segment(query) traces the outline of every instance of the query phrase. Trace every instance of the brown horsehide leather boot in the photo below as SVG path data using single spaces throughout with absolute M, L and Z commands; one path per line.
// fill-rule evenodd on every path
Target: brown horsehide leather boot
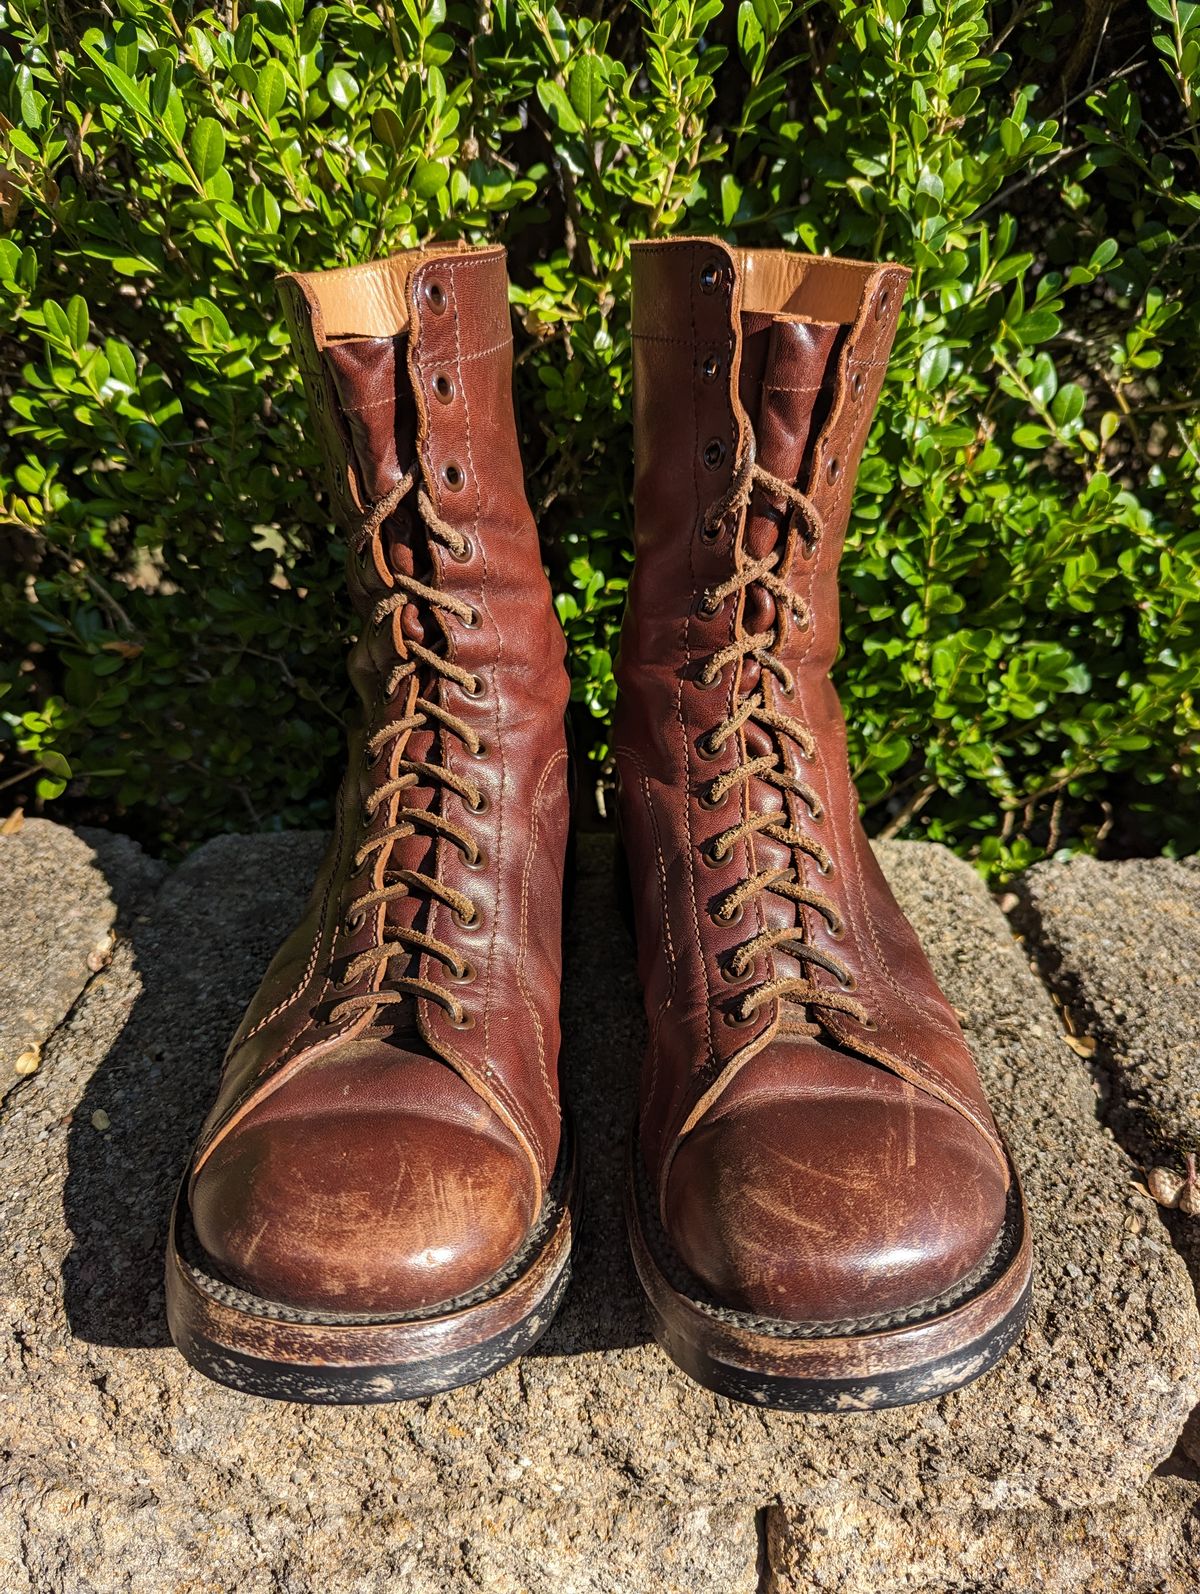
M 332 478 L 334 507 L 349 536 L 348 587 L 362 629 L 349 663 L 363 710 L 337 806 L 336 830 L 303 921 L 277 954 L 233 1042 L 174 1217 L 168 1267 L 168 1314 L 175 1343 L 202 1372 L 246 1391 L 303 1401 L 356 1402 L 416 1397 L 479 1378 L 525 1351 L 550 1321 L 567 1283 L 576 1184 L 572 1146 L 561 1121 L 558 1080 L 561 912 L 569 813 L 564 647 L 524 490 L 511 395 L 512 346 L 504 250 L 449 247 L 407 253 L 360 267 L 281 278 L 280 289 Z
M 820 1411 L 886 1406 L 938 1395 L 979 1375 L 1014 1341 L 1028 1304 L 1029 1248 L 1019 1186 L 958 1024 L 867 845 L 848 768 L 844 721 L 829 673 L 839 642 L 837 570 L 856 470 L 881 386 L 908 274 L 905 269 L 684 240 L 635 246 L 633 277 L 637 556 L 620 647 L 615 757 L 649 1034 L 628 1203 L 635 1260 L 661 1343 L 684 1370 L 717 1392 L 762 1404 Z

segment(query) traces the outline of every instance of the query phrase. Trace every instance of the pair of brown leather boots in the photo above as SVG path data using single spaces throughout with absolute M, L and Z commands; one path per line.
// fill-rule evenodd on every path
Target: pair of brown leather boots
M 621 645 L 615 743 L 621 814 L 649 1035 L 627 1185 L 630 1240 L 658 1339 L 685 1372 L 717 1392 L 770 1406 L 830 1410 L 892 1405 L 943 1393 L 979 1375 L 1016 1337 L 1028 1302 L 1029 1246 L 1018 1184 L 955 1017 L 878 869 L 860 826 L 830 669 L 838 644 L 837 568 L 857 466 L 879 391 L 908 273 L 899 268 L 683 239 L 635 248 L 633 305 L 636 461 L 636 560 Z M 171 1227 L 167 1304 L 175 1343 L 202 1372 L 244 1390 L 301 1401 L 359 1402 L 421 1396 L 482 1377 L 531 1347 L 563 1298 L 578 1219 L 577 1151 L 559 1095 L 561 929 L 570 804 L 564 648 L 524 491 L 511 398 L 511 338 L 504 251 L 448 246 L 282 281 L 281 289 L 349 544 L 348 587 L 362 627 L 349 664 L 363 707 L 329 849 L 304 920 L 277 955 L 231 1046 Z

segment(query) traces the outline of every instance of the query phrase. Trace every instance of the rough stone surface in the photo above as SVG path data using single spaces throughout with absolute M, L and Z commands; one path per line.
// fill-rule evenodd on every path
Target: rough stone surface
M 1194 1594 L 1200 1562 L 1200 1522 L 1196 1513 L 1197 1486 L 1193 1477 L 1156 1477 L 1130 1504 L 1069 1511 L 1028 1509 L 991 1513 L 907 1513 L 836 1490 L 815 1491 L 807 1504 L 775 1507 L 769 1514 L 767 1594 L 968 1594 L 1003 1590 L 1045 1594 Z
M 164 871 L 127 838 L 93 831 L 75 832 L 40 819 L 26 820 L 15 834 L 0 835 L 0 1094 L 21 1077 L 13 1068 L 21 1054 L 36 1053 L 73 1006 L 94 972 L 110 958 L 119 905 L 127 908 L 158 883 Z
M 1076 1021 L 1098 1041 L 1098 1060 L 1112 1076 L 1111 1123 L 1126 1144 L 1146 1161 L 1179 1162 L 1179 1153 L 1200 1150 L 1200 863 L 1156 859 L 1104 862 L 1082 856 L 1066 863 L 1035 866 L 1022 881 L 1022 923 L 1056 991 Z
M 967 1025 L 998 1115 L 1025 1173 L 1038 1250 L 1033 1323 L 1015 1354 L 976 1386 L 921 1408 L 849 1418 L 792 1416 L 742 1408 L 690 1385 L 650 1343 L 621 1227 L 619 1186 L 643 1035 L 632 957 L 615 909 L 608 843 L 584 837 L 564 999 L 566 1080 L 583 1130 L 589 1210 L 574 1283 L 561 1315 L 537 1353 L 479 1386 L 410 1405 L 359 1409 L 305 1408 L 256 1401 L 205 1382 L 169 1348 L 163 1318 L 161 1260 L 169 1202 L 212 1091 L 222 1048 L 273 949 L 299 910 L 321 838 L 296 836 L 221 839 L 202 848 L 169 880 L 46 1047 L 42 1069 L 13 1092 L 0 1133 L 0 1304 L 5 1405 L 0 1422 L 0 1588 L 51 1594 L 200 1591 L 498 1590 L 539 1594 L 754 1591 L 773 1577 L 780 1593 L 830 1587 L 861 1541 L 932 1532 L 921 1523 L 976 1523 L 925 1569 L 964 1567 L 957 1589 L 1048 1589 L 995 1569 L 1018 1560 L 1030 1523 L 1109 1521 L 1130 1506 L 1172 1448 L 1200 1391 L 1200 1321 L 1188 1279 L 1125 1155 L 1097 1120 L 1089 1071 L 1065 1044 L 1056 1011 L 975 875 L 940 849 L 897 844 L 882 849 L 885 866 Z M 996 1554 L 976 1572 L 971 1544 L 985 1523 Z M 765 1508 L 779 1506 L 772 1533 L 773 1573 L 764 1558 Z M 1195 1481 L 1179 1481 L 1181 1520 Z

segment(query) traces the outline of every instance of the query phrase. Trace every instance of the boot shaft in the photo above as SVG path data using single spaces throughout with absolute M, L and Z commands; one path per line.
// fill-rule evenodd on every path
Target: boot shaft
M 838 649 L 837 571 L 857 468 L 876 405 L 909 272 L 901 267 L 728 247 L 716 240 L 685 239 L 666 244 L 634 245 L 633 279 L 636 561 L 622 650 L 631 677 L 656 656 L 682 623 L 689 626 L 689 649 L 710 651 L 742 616 L 728 609 L 712 624 L 693 612 L 698 596 L 730 575 L 732 542 L 705 530 L 706 519 L 730 490 L 749 457 L 808 496 L 822 524 L 818 547 L 803 547 L 791 575 L 820 621 L 803 647 L 810 669 L 828 669 Z M 761 491 L 753 493 L 744 528 L 745 546 L 754 555 L 782 542 L 782 507 Z

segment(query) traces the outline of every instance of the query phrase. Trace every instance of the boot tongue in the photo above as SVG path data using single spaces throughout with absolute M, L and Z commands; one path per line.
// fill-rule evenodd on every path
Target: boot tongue
M 405 334 L 393 337 L 349 339 L 327 345 L 323 353 L 336 390 L 363 499 L 369 504 L 378 502 L 400 482 L 417 456 L 417 418 L 407 371 Z M 407 497 L 379 531 L 383 557 L 390 571 L 435 585 L 427 539 L 412 501 Z M 384 883 L 391 883 L 400 868 L 433 875 L 436 868 L 436 842 L 426 830 L 394 842 L 387 851 Z M 425 605 L 408 601 L 393 619 L 393 637 L 435 648 L 444 638 L 440 626 Z M 386 903 L 387 927 L 424 928 L 429 906 L 423 894 L 407 894 Z M 439 754 L 437 729 L 411 731 L 401 754 L 408 762 L 437 763 Z M 415 1003 L 409 999 L 389 1005 L 385 1011 L 389 1028 L 402 1035 L 417 1034 Z M 438 801 L 436 784 L 417 784 L 401 793 L 402 806 L 429 809 Z M 389 720 L 407 716 L 414 694 L 410 677 L 385 711 Z M 398 657 L 383 632 L 378 640 L 377 661 L 386 673 Z M 377 787 L 390 778 L 395 760 L 382 759 L 371 776 Z M 419 695 L 436 690 L 427 670 L 420 666 L 415 677 Z
M 743 316 L 743 338 L 752 348 L 749 362 L 743 361 L 740 397 L 754 430 L 757 461 L 764 471 L 805 489 L 823 416 L 827 414 L 836 373 L 836 351 L 843 328 L 838 324 L 803 321 L 788 317 L 771 318 L 767 327 L 746 324 L 768 318 Z M 781 515 L 762 489 L 757 490 L 748 512 L 745 539 L 747 557 L 756 560 L 784 547 Z M 749 633 L 765 632 L 776 625 L 776 604 L 770 593 L 757 585 L 747 590 L 743 623 Z M 790 847 L 759 833 L 753 844 L 756 869 L 788 868 L 794 860 Z M 767 928 L 784 929 L 797 923 L 797 908 L 781 896 L 765 892 L 759 900 Z M 755 782 L 749 801 L 754 812 L 779 810 L 781 824 L 787 823 L 783 794 L 765 782 Z M 749 758 L 775 751 L 774 739 L 766 728 L 751 720 L 744 730 Z M 785 1029 L 801 1036 L 810 1032 L 801 1009 L 785 1003 L 781 1020 Z M 774 955 L 777 974 L 805 978 L 805 966 L 779 948 Z M 755 691 L 761 670 L 755 660 L 745 661 L 741 687 L 743 695 Z
M 739 385 L 741 401 L 755 433 L 757 463 L 769 473 L 792 484 L 805 485 L 822 409 L 827 408 L 837 364 L 831 357 L 843 328 L 838 324 L 743 313 L 743 356 Z M 760 488 L 748 513 L 745 537 L 746 555 L 757 560 L 783 545 L 779 515 Z M 743 622 L 751 633 L 769 630 L 775 624 L 775 604 L 770 594 L 759 586 L 748 591 Z M 758 665 L 747 660 L 742 691 L 751 692 L 757 684 Z

